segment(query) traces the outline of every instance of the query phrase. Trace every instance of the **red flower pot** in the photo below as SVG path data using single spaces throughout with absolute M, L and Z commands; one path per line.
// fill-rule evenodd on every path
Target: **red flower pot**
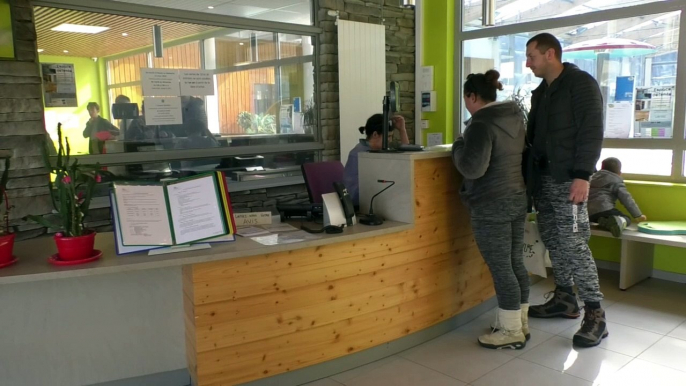
M 70 237 L 66 237 L 59 233 L 54 236 L 59 255 L 59 259 L 67 261 L 80 260 L 89 258 L 93 255 L 94 243 L 96 232 L 92 231 L 82 236 Z
M 6 235 L 0 236 L 0 264 L 6 263 L 12 260 L 13 256 L 13 247 L 15 239 L 15 234 L 11 233 Z

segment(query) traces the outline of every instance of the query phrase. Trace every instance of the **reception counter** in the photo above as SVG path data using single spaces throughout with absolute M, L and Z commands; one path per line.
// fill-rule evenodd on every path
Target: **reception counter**
M 19 243 L 15 248 L 21 260 L 15 266 L 0 270 L 0 311 L 12 306 L 18 315 L 1 325 L 0 377 L 14 384 L 40 384 L 63 385 L 90 384 L 178 369 L 182 360 L 196 385 L 232 385 L 256 381 L 346 357 L 390 343 L 444 322 L 494 297 L 490 274 L 474 243 L 467 214 L 458 197 L 460 179 L 446 150 L 433 152 L 359 155 L 362 212 L 367 212 L 370 197 L 384 187 L 377 179 L 394 180 L 397 184 L 374 200 L 374 211 L 389 220 L 379 227 L 356 225 L 339 234 L 295 244 L 264 246 L 240 237 L 235 243 L 216 244 L 210 249 L 151 257 L 142 253 L 115 257 L 111 235 L 98 235 L 97 248 L 106 253 L 104 259 L 88 265 L 58 268 L 47 264 L 46 257 L 53 248 L 50 238 Z M 20 350 L 24 350 L 34 367 L 21 362 Z M 51 293 L 31 293 L 37 286 Z M 46 312 L 32 305 L 33 301 L 40 301 Z

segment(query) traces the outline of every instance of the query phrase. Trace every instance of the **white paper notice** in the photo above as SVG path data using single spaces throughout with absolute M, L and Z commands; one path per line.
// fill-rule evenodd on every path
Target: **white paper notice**
M 436 146 L 443 145 L 443 134 L 441 133 L 431 133 L 427 134 L 427 146 L 430 147 Z
M 248 226 L 271 224 L 272 220 L 272 216 L 271 212 L 252 212 L 248 213 L 234 213 L 234 219 L 237 227 Z
M 216 193 L 215 181 L 213 176 L 208 176 L 168 185 L 167 192 L 176 244 L 183 244 L 195 241 L 218 236 L 226 233 L 221 206 Z
M 177 70 L 153 69 L 143 68 L 141 71 L 141 80 L 143 92 L 143 96 L 180 96 L 179 78 L 179 74 Z
M 151 98 L 145 98 L 144 107 L 144 116 L 146 125 L 168 125 L 181 124 L 183 123 L 181 101 L 180 97 L 169 97 Z
M 214 95 L 214 75 L 212 72 L 204 70 L 179 70 L 180 84 L 180 91 L 182 96 L 209 96 Z
M 606 114 L 606 118 L 605 125 L 606 123 L 605 138 L 628 138 L 632 129 L 634 121 L 634 104 L 630 102 L 621 102 L 619 103 L 611 103 L 607 105 Z
M 120 226 L 119 230 L 122 238 L 122 244 L 126 246 L 163 245 L 173 245 L 173 240 L 171 235 L 163 187 L 154 185 L 132 186 L 120 185 L 115 187 L 115 194 Z
M 421 91 L 434 91 L 434 66 L 421 66 L 420 81 Z

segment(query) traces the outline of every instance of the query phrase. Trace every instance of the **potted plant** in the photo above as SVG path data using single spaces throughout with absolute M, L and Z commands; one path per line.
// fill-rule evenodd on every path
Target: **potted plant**
M 242 128 L 245 133 L 249 133 L 252 128 L 253 124 L 253 116 L 250 112 L 244 111 L 239 113 L 237 121 L 238 125 Z
M 59 229 L 54 238 L 58 251 L 58 260 L 71 261 L 88 259 L 94 257 L 94 243 L 96 232 L 86 229 L 83 222 L 88 213 L 92 196 L 96 183 L 101 182 L 102 175 L 107 174 L 99 165 L 79 165 L 78 160 L 70 158 L 70 147 L 68 139 L 62 137 L 61 124 L 58 124 L 58 145 L 56 162 L 53 166 L 48 157 L 48 141 L 42 151 L 46 167 L 55 177 L 54 183 L 48 182 L 55 214 L 61 219 L 59 224 L 52 223 L 42 216 L 29 216 L 30 219 L 50 229 Z
M 0 151 L 0 159 L 4 159 L 4 169 L 1 177 L 0 178 L 0 212 L 2 212 L 2 224 L 0 224 L 0 268 L 11 264 L 15 261 L 13 254 L 13 249 L 15 238 L 15 233 L 11 232 L 11 229 L 9 225 L 9 216 L 11 208 L 7 195 L 6 188 L 9 177 L 9 173 L 11 152 L 5 151 Z

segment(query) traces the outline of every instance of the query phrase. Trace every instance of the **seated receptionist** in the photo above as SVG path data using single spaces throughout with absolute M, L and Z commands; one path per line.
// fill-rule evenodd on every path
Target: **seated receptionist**
M 366 125 L 359 128 L 360 133 L 365 134 L 366 138 L 360 140 L 359 142 L 349 153 L 347 162 L 345 166 L 344 183 L 353 200 L 354 205 L 359 206 L 358 156 L 359 153 L 371 150 L 380 150 L 382 147 L 383 123 L 383 114 L 375 114 L 368 119 Z M 396 116 L 392 118 L 392 125 L 389 129 L 389 147 L 393 141 L 393 134 L 397 131 L 400 137 L 399 144 L 409 144 L 404 118 L 401 116 Z

